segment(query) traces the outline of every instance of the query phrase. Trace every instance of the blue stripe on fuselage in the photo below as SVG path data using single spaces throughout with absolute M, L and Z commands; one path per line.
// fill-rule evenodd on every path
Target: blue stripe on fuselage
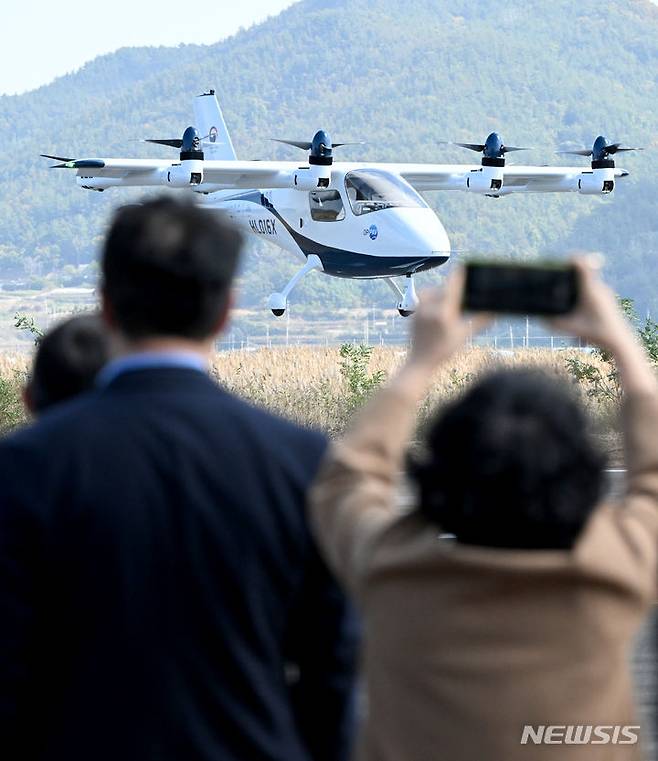
M 414 256 L 387 257 L 360 253 L 327 246 L 304 236 L 290 226 L 264 195 L 256 191 L 251 191 L 221 200 L 239 200 L 253 203 L 265 208 L 279 220 L 293 238 L 306 257 L 314 253 L 321 261 L 325 273 L 336 277 L 349 278 L 364 278 L 393 277 L 416 273 L 434 268 L 448 261 L 449 256 Z
M 448 256 L 408 257 L 389 257 L 377 256 L 336 249 L 326 249 L 317 253 L 323 265 L 324 272 L 336 277 L 351 278 L 364 278 L 393 277 L 416 273 L 434 268 L 448 261 Z

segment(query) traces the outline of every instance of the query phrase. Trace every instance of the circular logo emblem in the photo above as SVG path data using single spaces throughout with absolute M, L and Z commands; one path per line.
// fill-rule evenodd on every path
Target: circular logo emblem
M 212 126 L 209 131 L 209 141 L 213 143 L 215 143 L 217 138 L 218 131 L 216 127 Z
M 369 227 L 368 233 L 371 240 L 375 240 L 378 236 L 378 228 L 374 224 Z

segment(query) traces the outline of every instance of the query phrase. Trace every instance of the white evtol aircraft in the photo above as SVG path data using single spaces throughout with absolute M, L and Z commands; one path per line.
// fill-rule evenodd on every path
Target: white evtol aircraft
M 96 158 L 73 159 L 41 154 L 61 162 L 54 167 L 76 169 L 78 186 L 99 192 L 111 187 L 164 186 L 187 189 L 195 194 L 201 204 L 224 211 L 241 229 L 262 237 L 299 256 L 304 264 L 281 292 L 271 294 L 268 305 L 276 317 L 284 314 L 291 291 L 303 276 L 314 269 L 341 278 L 384 278 L 395 293 L 400 315 L 409 316 L 417 304 L 413 275 L 445 263 L 451 254 L 447 232 L 418 191 L 460 190 L 498 198 L 516 192 L 576 192 L 593 195 L 612 193 L 617 178 L 627 176 L 627 172 L 616 168 L 612 155 L 629 149 L 598 136 L 592 149 L 568 152 L 592 157 L 591 167 L 506 166 L 505 153 L 524 149 L 505 146 L 498 133 L 491 133 L 484 144 L 460 143 L 456 144 L 482 154 L 481 164 L 464 165 L 345 162 L 333 163 L 333 149 L 346 143 L 332 143 L 326 132 L 319 130 L 311 142 L 278 140 L 309 152 L 307 162 L 275 161 L 244 161 L 237 158 L 213 89 L 194 99 L 195 127 L 187 127 L 181 139 L 154 139 L 146 141 L 180 149 L 179 161 L 148 159 Z M 403 289 L 392 278 L 405 277 Z

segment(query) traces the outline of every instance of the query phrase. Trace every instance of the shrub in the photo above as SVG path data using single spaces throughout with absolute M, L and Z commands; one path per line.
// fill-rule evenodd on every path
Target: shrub
M 373 347 L 358 344 L 343 344 L 340 348 L 339 354 L 341 358 L 340 367 L 340 372 L 345 384 L 347 393 L 346 400 L 348 405 L 352 410 L 362 405 L 375 388 L 382 384 L 386 377 L 386 371 L 378 370 L 371 373 L 368 369 L 372 353 Z

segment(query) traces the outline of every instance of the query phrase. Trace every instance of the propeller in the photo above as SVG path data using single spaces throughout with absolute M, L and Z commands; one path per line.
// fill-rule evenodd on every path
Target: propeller
M 69 162 L 74 161 L 74 159 L 46 154 L 40 154 L 40 156 L 46 158 L 66 163 Z
M 193 126 L 188 126 L 183 133 L 182 138 L 176 139 L 146 139 L 145 142 L 153 143 L 172 147 L 180 149 L 180 157 L 181 161 L 188 159 L 198 159 L 203 160 L 204 156 L 201 143 L 201 138 L 197 129 Z
M 180 149 L 182 146 L 182 139 L 145 139 L 144 142 L 168 146 Z
M 487 138 L 484 144 L 440 141 L 440 144 L 447 144 L 456 145 L 482 154 L 485 159 L 503 159 L 505 154 L 511 152 L 532 149 L 522 147 L 506 146 L 498 133 L 492 131 Z
M 336 143 L 332 142 L 327 132 L 323 130 L 318 130 L 311 141 L 300 141 L 272 138 L 273 141 L 292 146 L 309 152 L 309 163 L 313 163 L 329 165 L 333 162 L 333 149 L 339 147 L 353 145 L 363 145 L 363 142 L 340 142 Z
M 608 143 L 604 136 L 600 135 L 595 139 L 592 149 L 585 149 L 558 151 L 557 154 L 568 155 L 591 156 L 593 162 L 605 161 L 610 156 L 623 152 L 639 150 L 643 150 L 643 148 L 633 147 L 622 147 L 622 143 Z
M 199 141 L 204 140 L 210 137 L 210 134 L 200 137 L 195 127 L 188 127 L 185 131 L 182 138 L 160 139 L 144 139 L 144 142 L 155 144 L 163 145 L 175 148 L 187 150 L 200 150 L 200 147 L 194 148 L 183 148 L 186 137 L 188 134 L 188 141 L 197 137 Z M 188 132 L 190 130 L 194 130 L 194 134 Z
M 52 166 L 49 168 L 71 168 L 75 169 L 90 168 L 99 169 L 105 167 L 105 162 L 100 159 L 74 159 L 54 156 L 46 154 L 41 154 L 39 156 L 63 162 Z

